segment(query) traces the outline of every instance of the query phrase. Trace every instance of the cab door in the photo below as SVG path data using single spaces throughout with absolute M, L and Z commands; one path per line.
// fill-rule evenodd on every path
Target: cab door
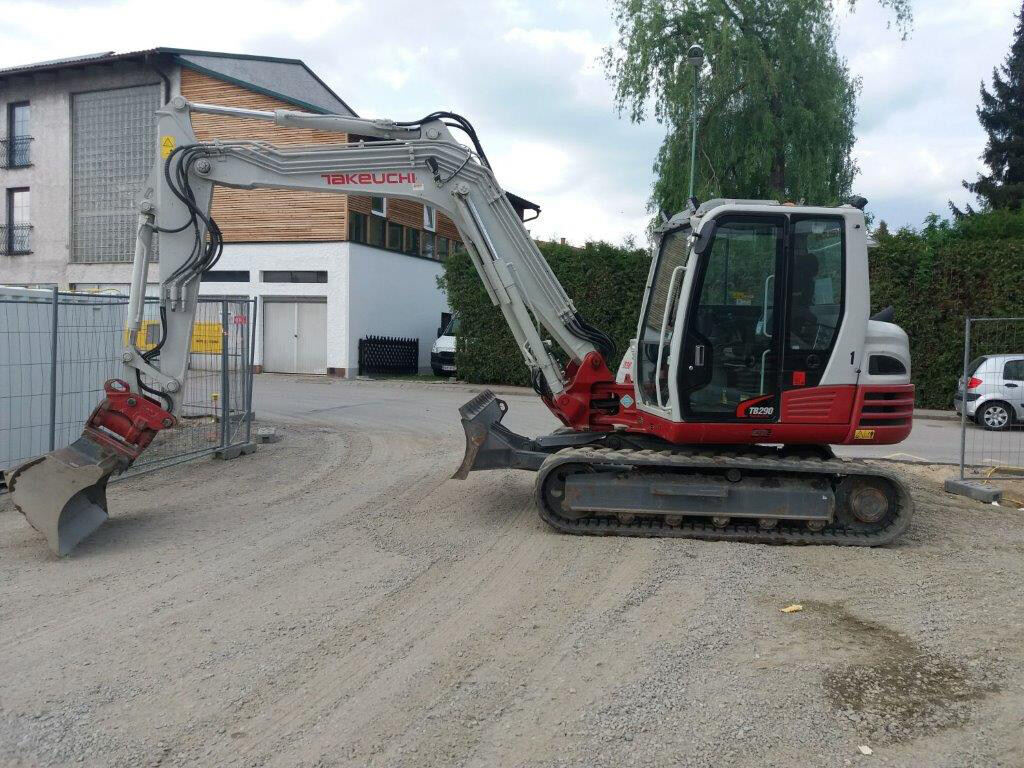
M 784 314 L 781 310 L 784 285 L 784 260 L 787 231 L 787 217 L 764 215 L 733 215 L 716 220 L 714 234 L 701 255 L 686 314 L 679 368 L 680 404 L 685 421 L 735 422 L 746 421 L 768 422 L 777 421 Z
M 790 218 L 788 239 L 785 338 L 782 386 L 783 390 L 815 387 L 819 385 L 833 353 L 845 312 L 845 283 L 846 253 L 844 233 L 845 224 L 841 216 L 798 215 Z

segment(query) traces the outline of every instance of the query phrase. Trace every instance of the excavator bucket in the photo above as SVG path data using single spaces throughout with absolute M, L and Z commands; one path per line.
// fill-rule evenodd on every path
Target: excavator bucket
M 513 468 L 537 471 L 547 454 L 539 450 L 535 441 L 513 432 L 500 423 L 508 409 L 507 403 L 499 399 L 488 389 L 460 407 L 459 411 L 466 439 L 465 455 L 460 466 L 452 478 L 465 479 L 471 471 L 489 469 Z
M 6 475 L 6 482 L 16 508 L 23 514 L 31 526 L 44 535 L 52 551 L 60 556 L 68 555 L 78 544 L 101 526 L 108 519 L 106 489 L 110 477 L 127 469 L 160 430 L 175 425 L 174 417 L 154 402 L 131 391 L 127 383 L 118 379 L 110 379 L 103 385 L 106 396 L 87 420 L 81 437 L 72 444 L 26 463 Z
M 123 470 L 125 462 L 117 452 L 95 442 L 86 434 L 72 444 L 29 462 L 8 473 L 6 481 L 16 507 L 26 518 L 30 525 L 45 537 L 51 550 L 59 556 L 68 555 L 76 546 L 104 523 L 108 519 L 106 489 L 110 475 Z

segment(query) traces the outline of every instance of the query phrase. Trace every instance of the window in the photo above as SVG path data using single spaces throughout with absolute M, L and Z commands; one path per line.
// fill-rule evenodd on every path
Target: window
M 29 132 L 30 105 L 27 101 L 8 105 L 8 133 L 7 160 L 8 167 L 12 168 L 28 166 L 30 162 L 29 146 L 31 139 Z
M 387 213 L 387 201 L 385 197 L 371 196 L 371 213 L 384 217 Z
M 774 399 L 778 386 L 778 335 L 780 316 L 774 309 L 784 223 L 780 217 L 756 217 L 748 215 L 738 218 L 719 218 L 709 248 L 700 258 L 698 302 L 688 308 L 679 361 L 679 389 L 683 411 L 694 417 L 727 421 L 739 418 L 772 418 L 777 412 Z M 651 344 L 653 360 L 661 353 L 661 364 L 652 383 L 656 398 L 660 390 L 661 406 L 671 402 L 671 387 L 666 385 L 670 340 L 684 275 L 679 270 L 675 285 L 660 302 L 653 286 L 650 301 L 656 310 L 660 307 L 667 322 L 649 317 L 648 327 L 659 334 Z M 677 265 L 687 263 L 685 245 L 680 244 Z M 660 349 L 661 338 L 666 346 Z M 756 398 L 756 403 L 744 405 Z
M 1024 381 L 1024 360 L 1012 360 L 1005 363 L 1003 375 L 1004 380 L 1017 381 Z
M 353 242 L 362 243 L 367 243 L 368 226 L 367 216 L 363 214 L 354 212 L 350 212 L 349 233 L 349 240 Z
M 405 252 L 409 254 L 418 255 L 420 254 L 420 231 L 413 228 L 406 228 L 405 233 Z
M 433 232 L 436 228 L 436 211 L 432 206 L 424 205 L 423 212 L 423 225 L 424 229 Z
M 903 363 L 898 359 L 888 355 L 872 355 L 869 357 L 868 372 L 871 375 L 901 375 L 906 374 L 906 369 Z
M 309 271 L 265 271 L 261 273 L 262 281 L 269 283 L 327 283 L 327 271 Z
M 787 336 L 789 349 L 796 351 L 828 352 L 837 333 L 841 315 L 843 291 L 843 222 L 839 219 L 798 219 L 793 224 L 792 258 L 791 262 L 789 324 Z
M 988 358 L 987 356 L 982 356 L 974 359 L 970 362 L 968 368 L 967 372 L 968 376 L 973 375 L 982 365 Z
M 394 222 L 389 221 L 387 224 L 387 237 L 386 248 L 393 250 L 400 251 L 402 250 L 404 235 L 402 226 Z
M 678 292 L 682 269 L 688 254 L 689 229 L 681 229 L 669 233 L 663 238 L 651 286 L 641 333 L 642 337 L 638 341 L 637 366 L 641 395 L 646 402 L 664 405 L 667 396 L 668 350 L 671 340 L 671 331 L 676 319 L 674 310 L 666 312 L 666 306 L 670 300 L 669 294 Z M 662 402 L 657 403 L 657 379 L 661 382 Z M 661 348 L 661 370 L 656 371 L 659 354 Z M 664 349 L 660 344 L 664 335 Z M 663 323 L 667 326 L 662 335 Z M 706 284 L 710 284 L 710 277 Z M 674 299 L 671 306 L 675 306 Z
M 426 231 L 422 233 L 422 249 L 421 254 L 427 258 L 436 259 L 435 234 L 432 232 Z
M 246 270 L 212 270 L 203 273 L 201 282 L 205 283 L 218 282 L 250 282 L 250 271 Z
M 374 216 L 369 218 L 368 225 L 368 238 L 366 242 L 371 245 L 379 247 L 384 247 L 386 230 L 387 223 L 385 219 Z
M 449 242 L 448 238 L 442 237 L 437 237 L 437 258 L 442 261 L 447 259 L 449 254 Z
M 78 263 L 131 263 L 134 257 L 137 229 L 139 191 L 144 189 L 153 167 L 157 142 L 157 123 L 152 116 L 163 102 L 161 86 L 155 84 L 75 94 L 71 95 L 71 173 L 70 177 L 71 221 L 71 261 Z M 159 235 L 154 237 L 154 260 L 158 259 Z
M 8 254 L 25 254 L 31 252 L 31 245 L 30 236 L 31 232 L 30 215 L 30 193 L 28 189 L 9 189 L 7 193 L 7 235 L 5 245 Z

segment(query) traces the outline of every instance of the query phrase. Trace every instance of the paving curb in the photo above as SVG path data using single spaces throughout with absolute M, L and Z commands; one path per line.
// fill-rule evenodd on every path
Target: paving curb
M 914 409 L 914 419 L 923 419 L 955 422 L 959 423 L 962 417 L 954 411 L 946 411 L 927 409 Z

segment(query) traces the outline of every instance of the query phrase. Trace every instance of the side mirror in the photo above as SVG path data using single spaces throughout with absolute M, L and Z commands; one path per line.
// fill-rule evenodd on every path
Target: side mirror
M 698 256 L 702 256 L 710 245 L 717 228 L 717 221 L 712 219 L 702 228 L 693 249 Z
M 437 329 L 437 338 L 439 338 L 442 336 L 443 332 L 443 328 L 439 327 Z

